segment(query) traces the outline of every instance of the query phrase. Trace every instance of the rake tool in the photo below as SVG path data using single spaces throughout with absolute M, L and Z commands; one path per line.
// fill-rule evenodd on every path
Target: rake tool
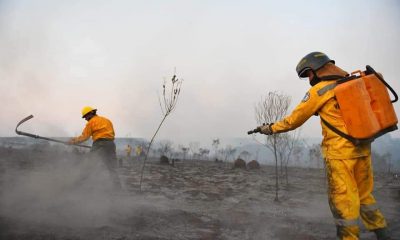
M 77 146 L 87 148 L 91 148 L 90 146 L 77 144 L 71 144 L 65 141 L 63 141 L 51 138 L 44 137 L 37 135 L 21 131 L 18 130 L 18 127 L 23 123 L 33 118 L 35 116 L 31 115 L 21 120 L 17 125 L 15 129 L 15 132 L 19 135 L 21 135 L 37 139 L 41 139 L 54 142 L 60 143 L 71 146 Z

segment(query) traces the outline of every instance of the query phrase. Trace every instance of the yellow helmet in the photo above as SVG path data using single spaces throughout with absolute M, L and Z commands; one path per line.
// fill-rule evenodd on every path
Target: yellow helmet
M 89 106 L 85 106 L 82 110 L 82 118 L 84 118 L 86 114 L 87 114 L 93 111 L 97 111 L 97 109 L 95 109 Z

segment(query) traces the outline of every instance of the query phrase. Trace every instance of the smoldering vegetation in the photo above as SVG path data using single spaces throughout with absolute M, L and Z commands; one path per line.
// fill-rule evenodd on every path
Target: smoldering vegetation
M 174 159 L 174 164 L 161 164 L 159 159 L 150 159 L 145 169 L 141 193 L 139 189 L 141 162 L 134 157 L 118 156 L 123 165 L 117 169 L 123 186 L 123 192 L 114 190 L 108 173 L 100 162 L 87 159 L 87 152 L 51 145 L 38 145 L 25 148 L 0 147 L 0 239 L 209 239 L 335 239 L 335 229 L 327 202 L 324 169 L 289 168 L 289 183 L 281 182 L 279 191 L 280 201 L 274 203 L 275 189 L 274 167 L 262 165 L 258 168 L 235 168 L 233 162 L 188 160 Z M 385 174 L 376 174 L 375 195 L 381 208 L 389 223 L 393 236 L 400 236 L 400 179 Z M 374 239 L 374 235 L 362 228 L 362 239 Z

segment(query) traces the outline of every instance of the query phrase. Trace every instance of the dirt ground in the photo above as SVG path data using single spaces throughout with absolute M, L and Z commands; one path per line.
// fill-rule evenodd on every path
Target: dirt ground
M 258 170 L 249 170 L 232 169 L 232 163 L 217 163 L 209 161 L 183 161 L 175 162 L 175 167 L 158 164 L 156 160 L 150 161 L 145 168 L 142 193 L 139 191 L 140 161 L 124 159 L 123 164 L 118 170 L 124 191 L 114 191 L 107 172 L 100 163 L 88 160 L 83 153 L 75 153 L 51 149 L 17 149 L 0 148 L 0 239 L 74 239 L 211 239 L 296 239 L 300 240 L 323 239 L 335 239 L 336 231 L 327 201 L 325 177 L 322 169 L 289 168 L 289 184 L 282 183 L 279 193 L 279 201 L 275 203 L 275 188 L 274 167 L 263 166 Z M 392 175 L 375 173 L 375 196 L 382 211 L 386 217 L 394 239 L 400 239 L 400 179 L 395 179 Z M 375 239 L 373 235 L 361 227 L 361 239 Z

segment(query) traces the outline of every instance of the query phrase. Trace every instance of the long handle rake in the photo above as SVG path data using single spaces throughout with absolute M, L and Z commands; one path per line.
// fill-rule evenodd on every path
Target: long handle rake
M 19 135 L 21 135 L 37 139 L 41 139 L 54 142 L 60 143 L 71 146 L 77 146 L 87 148 L 91 148 L 90 146 L 77 144 L 71 144 L 65 141 L 63 141 L 51 138 L 44 137 L 37 135 L 21 131 L 18 130 L 18 127 L 23 123 L 33 118 L 35 116 L 31 115 L 28 115 L 30 116 L 26 117 L 20 121 L 17 125 L 15 129 L 15 132 Z

